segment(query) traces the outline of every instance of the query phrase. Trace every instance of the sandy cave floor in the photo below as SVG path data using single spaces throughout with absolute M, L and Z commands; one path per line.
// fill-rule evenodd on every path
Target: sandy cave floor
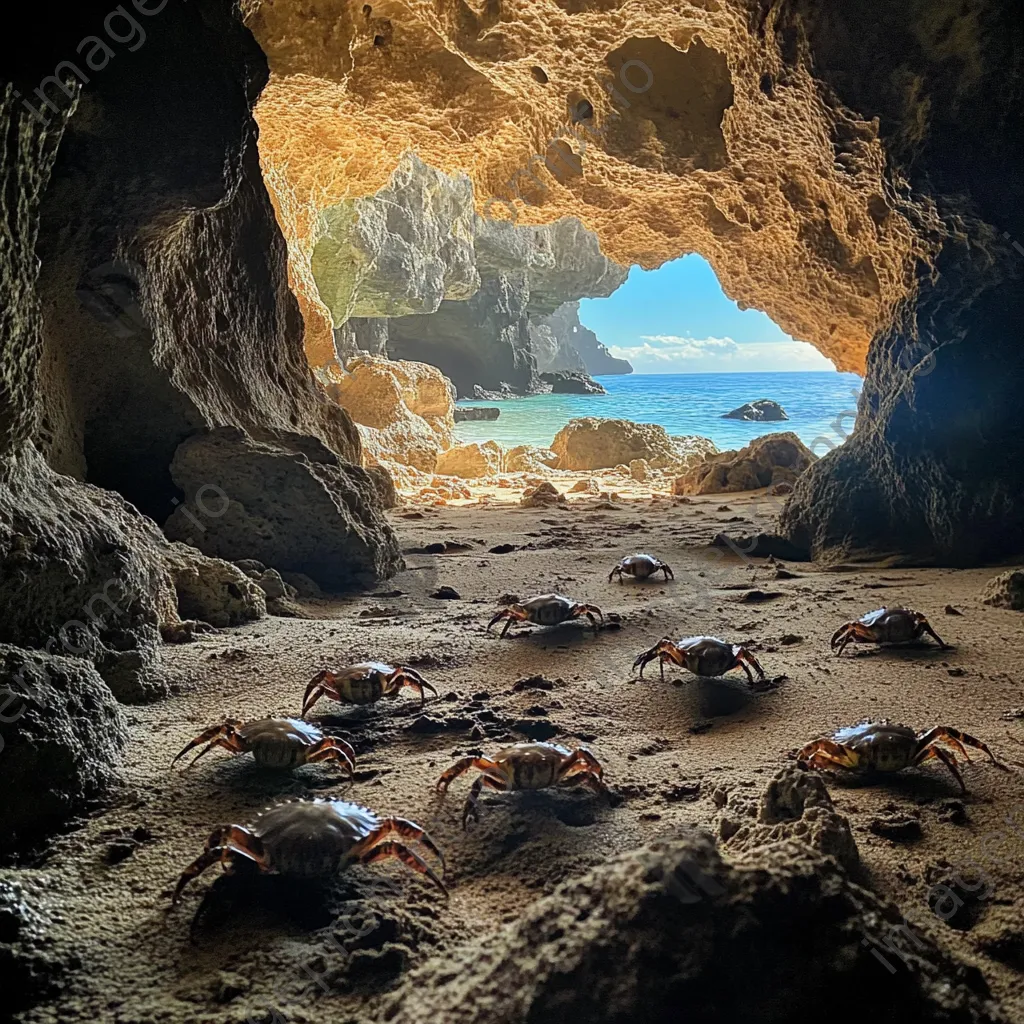
M 310 605 L 311 619 L 272 618 L 164 652 L 176 695 L 153 706 L 131 709 L 128 797 L 60 839 L 27 875 L 62 916 L 56 927 L 60 954 L 81 960 L 61 998 L 25 1014 L 25 1021 L 374 1021 L 395 998 L 410 968 L 515 919 L 525 904 L 608 857 L 687 824 L 719 830 L 721 797 L 734 790 L 758 793 L 796 747 L 836 726 L 885 715 L 918 727 L 950 724 L 987 741 L 1012 771 L 1002 773 L 980 757 L 966 767 L 967 798 L 937 762 L 871 786 L 850 778 L 828 782 L 839 810 L 851 819 L 868 884 L 899 904 L 910 926 L 979 968 L 1011 1019 L 1024 1017 L 1024 720 L 1006 715 L 1023 704 L 1024 618 L 979 601 L 990 570 L 819 569 L 791 563 L 794 578 L 778 579 L 774 565 L 713 555 L 706 542 L 722 528 L 738 533 L 769 526 L 761 498 L 728 494 L 677 503 L 666 497 L 608 505 L 590 497 L 551 510 L 480 506 L 398 509 L 393 518 L 405 550 L 444 540 L 466 545 L 441 556 L 407 553 L 408 569 L 369 595 Z M 324 892 L 275 879 L 246 882 L 207 872 L 169 912 L 172 884 L 218 822 L 244 822 L 278 799 L 339 794 L 426 825 L 448 855 L 450 900 L 396 862 L 353 869 Z M 306 681 L 321 667 L 370 658 L 415 664 L 442 694 L 423 714 L 411 692 L 364 710 L 320 701 L 310 717 L 356 746 L 358 775 L 350 788 L 331 766 L 317 765 L 279 776 L 215 751 L 188 771 L 167 768 L 174 754 L 201 729 L 224 718 L 297 714 Z M 463 833 L 458 818 L 472 775 L 457 781 L 441 803 L 432 784 L 455 758 L 527 736 L 587 744 L 601 759 L 616 797 L 608 804 L 585 792 L 485 795 L 479 824 Z M 737 671 L 726 681 L 635 679 L 629 665 L 661 636 L 706 633 L 749 643 L 770 676 L 788 675 L 776 689 L 752 696 Z M 854 649 L 836 660 L 826 644 L 836 626 L 882 604 L 906 603 L 926 613 L 953 651 L 923 644 L 902 650 Z M 483 630 L 502 593 L 526 596 L 554 588 L 622 617 L 597 636 L 577 622 L 552 630 L 530 627 L 503 641 Z M 981 867 L 991 892 L 944 924 L 927 907 L 930 884 L 956 873 L 972 881 Z M 609 583 L 606 575 L 620 555 L 648 549 L 673 565 L 675 582 Z M 455 587 L 462 600 L 429 598 L 440 584 Z M 540 674 L 552 688 L 513 687 Z M 508 542 L 518 550 L 494 555 L 488 549 Z M 190 921 L 203 904 L 190 942 Z

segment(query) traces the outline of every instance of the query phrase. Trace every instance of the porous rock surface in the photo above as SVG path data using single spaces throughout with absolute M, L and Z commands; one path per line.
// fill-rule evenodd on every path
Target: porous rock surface
M 584 417 L 573 419 L 557 433 L 552 442 L 552 449 L 559 457 L 557 468 L 561 470 L 590 470 L 626 465 L 637 459 L 643 459 L 653 468 L 659 469 L 677 465 L 681 467 L 695 457 L 696 447 L 690 442 L 703 441 L 703 451 L 715 451 L 715 445 L 706 439 L 684 439 L 677 443 L 661 425 L 638 423 L 629 420 Z
M 453 445 L 454 401 L 452 385 L 436 367 L 423 363 L 360 355 L 349 362 L 344 373 L 333 377 L 327 390 L 346 410 L 356 423 L 362 440 L 364 461 L 387 468 L 392 463 L 410 466 L 425 472 L 433 472 L 438 455 Z
M 995 577 L 987 583 L 982 596 L 984 603 L 998 607 L 1002 607 L 1018 611 L 1024 611 L 1024 570 L 1010 570 Z
M 469 173 L 481 215 L 537 224 L 574 216 L 596 233 L 608 258 L 650 268 L 691 251 L 708 258 L 729 297 L 767 312 L 789 335 L 817 346 L 839 369 L 867 373 L 860 418 L 849 441 L 806 474 L 781 520 L 792 541 L 814 553 L 913 550 L 913 556 L 969 564 L 1024 550 L 1024 446 L 1017 424 L 1024 355 L 1014 339 L 1024 313 L 1021 258 L 1024 218 L 1016 161 L 1006 141 L 1021 126 L 1024 32 L 1014 4 L 992 0 L 874 5 L 865 0 L 805 0 L 756 6 L 730 0 L 677 5 L 570 0 L 467 10 L 463 3 L 414 0 L 395 9 L 322 0 L 310 5 L 256 0 L 245 11 L 274 71 L 258 107 L 261 152 L 289 251 L 289 265 L 310 329 L 317 325 L 313 279 L 303 272 L 319 211 L 343 199 L 370 195 L 387 183 L 397 152 L 414 148 L 432 168 Z M 851 432 L 841 421 L 834 445 Z
M 238 625 L 261 618 L 267 614 L 266 594 L 260 584 L 251 578 L 240 568 L 224 560 L 206 557 L 193 547 L 182 543 L 171 543 L 162 557 L 176 588 L 179 613 L 185 620 L 198 620 L 220 628 Z
M 673 493 L 680 495 L 721 493 L 752 490 L 777 485 L 794 483 L 816 460 L 813 454 L 791 431 L 766 435 L 753 441 L 743 449 L 712 454 L 689 468 L 674 481 Z
M 107 795 L 120 778 L 119 767 L 128 736 L 125 717 L 109 687 L 90 663 L 82 658 L 60 657 L 0 643 L 0 686 L 5 696 L 0 761 L 5 793 L 0 809 L 0 849 L 7 851 L 32 841 Z
M 277 568 L 306 574 L 326 588 L 341 590 L 355 585 L 361 577 L 370 580 L 393 573 L 401 563 L 397 542 L 384 521 L 377 489 L 366 470 L 345 463 L 317 438 L 280 431 L 270 443 L 258 442 L 237 428 L 225 427 L 189 438 L 177 449 L 171 468 L 173 479 L 187 493 L 198 495 L 194 503 L 178 508 L 163 526 L 168 537 L 194 544 L 207 554 L 230 561 L 251 557 Z
M 396 1024 L 435 1019 L 451 1024 L 567 1024 L 572 1021 L 606 1024 L 640 1021 L 668 1024 L 684 1019 L 711 1024 L 748 1020 L 776 1024 L 815 1017 L 827 1005 L 832 1016 L 847 1022 L 876 1017 L 977 1023 L 1002 1019 L 987 1001 L 983 984 L 957 973 L 955 965 L 932 943 L 889 938 L 893 927 L 903 921 L 898 911 L 850 881 L 832 860 L 793 840 L 759 848 L 756 857 L 727 862 L 707 834 L 693 832 L 655 842 L 613 858 L 530 905 L 518 920 L 481 942 L 477 939 L 413 973 L 384 1014 Z M 891 976 L 871 953 L 884 949 L 898 966 Z M 858 993 L 848 1012 L 835 1004 L 835 992 Z
M 436 465 L 436 473 L 443 475 L 450 475 L 467 479 L 487 477 L 501 472 L 503 468 L 503 450 L 497 442 L 488 441 L 480 443 L 472 443 L 453 447 L 439 456 Z

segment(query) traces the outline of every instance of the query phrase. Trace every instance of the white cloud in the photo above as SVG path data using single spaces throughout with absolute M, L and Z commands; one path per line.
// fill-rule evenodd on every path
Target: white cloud
M 637 373 L 724 372 L 763 372 L 833 370 L 834 365 L 809 344 L 793 341 L 738 343 L 730 338 L 712 338 L 698 339 L 667 335 L 654 335 L 640 337 L 641 344 L 630 346 L 609 346 L 611 353 L 616 357 L 628 359 Z

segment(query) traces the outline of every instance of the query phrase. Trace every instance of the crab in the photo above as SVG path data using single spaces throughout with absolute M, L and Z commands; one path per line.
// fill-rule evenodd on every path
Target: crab
M 172 760 L 172 764 L 193 748 L 203 743 L 208 744 L 196 755 L 191 764 L 218 745 L 234 753 L 251 752 L 259 765 L 275 768 L 289 768 L 309 763 L 331 760 L 337 761 L 346 768 L 350 777 L 354 772 L 355 751 L 347 742 L 339 738 L 326 736 L 308 722 L 289 718 L 267 718 L 245 723 L 231 719 L 205 730 L 187 744 Z
M 645 579 L 662 570 L 665 580 L 674 579 L 673 571 L 668 565 L 657 558 L 648 554 L 638 553 L 622 558 L 619 562 L 610 572 L 608 578 L 609 583 L 617 575 L 621 585 L 624 575 L 632 576 L 639 580 Z
M 674 641 L 667 637 L 650 649 L 640 654 L 633 663 L 633 670 L 639 667 L 642 679 L 644 666 L 658 658 L 661 677 L 663 681 L 666 661 L 678 665 L 699 676 L 716 678 L 737 667 L 741 667 L 746 674 L 751 687 L 767 683 L 764 670 L 752 653 L 740 645 L 728 643 L 713 637 L 697 636 Z M 758 675 L 756 681 L 748 666 L 752 666 Z
M 445 869 L 444 857 L 427 832 L 413 822 L 400 817 L 380 817 L 363 805 L 339 800 L 300 800 L 276 805 L 259 815 L 251 826 L 219 825 L 207 839 L 204 851 L 180 874 L 171 902 L 177 903 L 186 885 L 214 863 L 221 862 L 226 872 L 231 874 L 241 863 L 250 862 L 261 872 L 308 878 L 328 877 L 357 862 L 367 864 L 393 856 L 425 876 L 447 894 L 445 884 L 417 852 L 393 837 L 418 841 L 440 861 L 443 876 Z
M 806 766 L 822 769 L 841 767 L 852 771 L 890 773 L 936 758 L 943 762 L 955 778 L 962 792 L 966 794 L 966 786 L 957 765 L 956 756 L 944 744 L 961 754 L 969 762 L 966 746 L 982 750 L 997 766 L 1002 767 L 985 743 L 956 729 L 940 726 L 918 733 L 908 727 L 883 720 L 878 722 L 867 721 L 838 730 L 829 738 L 822 738 L 805 745 L 796 755 L 798 762 Z
M 464 829 L 470 818 L 478 820 L 477 802 L 484 787 L 498 791 L 537 790 L 563 784 L 570 785 L 583 784 L 599 794 L 608 793 L 603 778 L 603 768 L 595 756 L 585 748 L 569 749 L 561 745 L 544 742 L 524 742 L 499 750 L 492 758 L 470 756 L 461 759 L 443 773 L 437 783 L 437 789 L 444 794 L 453 780 L 467 770 L 474 768 L 482 772 L 472 785 L 464 807 L 462 820 Z
M 881 644 L 901 643 L 918 639 L 925 633 L 931 634 L 943 649 L 949 646 L 938 635 L 923 614 L 903 607 L 877 609 L 862 616 L 859 620 L 846 623 L 837 630 L 831 638 L 830 646 L 839 656 L 850 642 L 861 642 Z
M 353 665 L 339 671 L 323 670 L 312 678 L 306 688 L 301 713 L 303 718 L 322 695 L 336 701 L 358 705 L 366 705 L 396 694 L 405 686 L 419 693 L 421 705 L 425 703 L 425 689 L 437 696 L 437 690 L 415 670 L 405 666 L 397 666 L 376 662 L 367 662 Z
M 512 604 L 495 614 L 488 624 L 488 630 L 503 618 L 507 620 L 499 636 L 504 637 L 514 622 L 526 621 L 539 625 L 548 625 L 553 626 L 585 615 L 593 626 L 596 634 L 598 630 L 598 624 L 594 616 L 597 615 L 603 625 L 604 617 L 600 609 L 593 605 L 578 603 L 567 597 L 553 593 L 536 596 L 525 602 Z

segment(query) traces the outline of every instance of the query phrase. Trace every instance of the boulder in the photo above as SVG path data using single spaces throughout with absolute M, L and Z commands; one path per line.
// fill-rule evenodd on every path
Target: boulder
M 655 424 L 636 423 L 629 420 L 586 417 L 573 419 L 557 433 L 550 448 L 560 457 L 556 468 L 564 470 L 582 471 L 624 466 L 637 459 L 645 459 L 651 468 L 663 468 L 679 464 L 684 457 L 664 428 Z
M 630 462 L 628 467 L 630 477 L 637 482 L 644 482 L 648 480 L 651 472 L 651 468 L 645 459 L 635 459 Z
M 729 451 L 709 456 L 691 467 L 674 480 L 672 491 L 677 495 L 706 494 L 754 490 L 783 483 L 791 484 L 815 461 L 815 457 L 794 433 L 786 432 L 765 435 L 739 451 Z
M 481 478 L 498 474 L 502 469 L 503 450 L 495 440 L 480 443 L 472 443 L 454 447 L 444 452 L 438 457 L 435 470 L 437 474 L 455 476 L 466 479 Z
M 771 422 L 788 420 L 788 416 L 779 403 L 766 399 L 746 404 L 723 415 L 722 418 L 734 419 L 757 422 Z
M 347 464 L 315 438 L 275 431 L 265 440 L 257 440 L 235 428 L 219 428 L 190 437 L 178 447 L 170 468 L 173 479 L 186 494 L 196 495 L 194 501 L 177 509 L 164 526 L 168 537 L 193 544 L 206 554 L 223 559 L 255 558 L 278 569 L 307 574 L 326 588 L 338 591 L 394 574 L 402 564 L 396 537 L 381 512 L 377 492 L 367 470 Z
M 1024 570 L 1010 570 L 995 577 L 988 582 L 984 590 L 982 598 L 984 603 L 990 605 L 1018 611 L 1024 611 Z
M 164 555 L 164 560 L 176 588 L 179 612 L 182 618 L 198 620 L 220 628 L 238 625 L 261 618 L 267 614 L 265 595 L 260 585 L 238 566 L 218 558 L 207 557 L 194 547 L 181 543 L 172 543 Z
M 501 411 L 495 407 L 462 407 L 456 406 L 454 410 L 454 422 L 491 421 L 498 420 Z
M 995 1024 L 1003 1020 L 980 973 L 945 952 L 923 931 L 908 931 L 901 911 L 851 880 L 835 861 L 796 839 L 782 840 L 726 861 L 709 835 L 690 829 L 609 858 L 526 906 L 515 921 L 490 935 L 485 953 L 471 940 L 413 971 L 382 1014 L 392 1024 L 443 1021 L 447 1024 L 636 1024 L 756 1022 L 760 1024 L 786 1024 L 819 1016 L 824 1005 L 843 1020 L 929 1021 L 962 1024 Z M 851 1006 L 836 1013 L 836 993 L 851 993 Z
M 563 504 L 567 502 L 565 495 L 561 493 L 548 481 L 542 481 L 535 486 L 526 489 L 520 502 L 521 506 L 528 508 L 547 507 L 554 505 Z
M 4 798 L 0 805 L 0 850 L 16 849 L 64 825 L 70 817 L 101 800 L 120 780 L 120 766 L 128 735 L 125 718 L 112 692 L 93 666 L 85 659 L 52 655 L 0 644 L 0 684 L 5 700 L 0 729 L 0 761 L 4 782 Z
M 606 389 L 584 372 L 561 370 L 547 372 L 540 374 L 540 379 L 551 387 L 551 392 L 555 394 L 607 394 Z
M 350 361 L 345 374 L 332 377 L 327 391 L 350 415 L 359 429 L 365 461 L 385 466 L 391 463 L 412 466 L 425 472 L 431 472 L 438 455 L 453 444 L 454 400 L 451 384 L 436 367 L 413 361 L 394 361 L 379 357 L 365 356 Z
M 508 450 L 505 454 L 503 469 L 508 473 L 524 472 L 531 473 L 542 473 L 547 469 L 553 468 L 558 464 L 559 456 L 550 449 L 532 445 L 519 445 Z

